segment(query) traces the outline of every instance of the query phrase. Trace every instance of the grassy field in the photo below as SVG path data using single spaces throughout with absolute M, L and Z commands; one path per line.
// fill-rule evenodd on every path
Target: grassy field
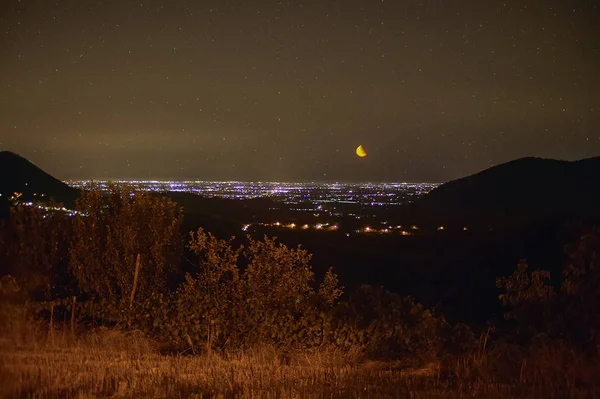
M 132 398 L 347 398 L 385 397 L 404 398 L 540 398 L 595 397 L 594 389 L 574 386 L 560 392 L 547 385 L 514 383 L 503 384 L 477 379 L 458 378 L 442 375 L 438 363 L 433 362 L 421 368 L 408 368 L 399 362 L 356 361 L 354 357 L 338 353 L 323 353 L 299 354 L 284 357 L 269 349 L 225 355 L 161 354 L 156 347 L 139 334 L 110 330 L 100 330 L 73 338 L 67 332 L 42 335 L 39 331 L 35 340 L 31 340 L 31 333 L 0 341 L 0 390 L 3 398 L 82 398 L 105 397 Z

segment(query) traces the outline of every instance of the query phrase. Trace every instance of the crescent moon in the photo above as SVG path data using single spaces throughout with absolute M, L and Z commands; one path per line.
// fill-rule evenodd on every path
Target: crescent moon
M 360 157 L 362 158 L 366 156 L 367 154 L 367 153 L 363 147 L 364 146 L 360 145 L 356 148 L 356 154 Z

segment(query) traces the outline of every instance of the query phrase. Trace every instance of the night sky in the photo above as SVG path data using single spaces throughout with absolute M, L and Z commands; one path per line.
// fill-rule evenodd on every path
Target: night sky
M 59 178 L 136 179 L 407 181 L 448 181 L 525 155 L 573 160 L 600 155 L 600 6 L 597 1 L 386 0 L 294 1 L 245 1 L 1 0 L 0 9 L 0 149 L 15 151 Z M 359 159 L 353 151 L 362 143 L 368 156 Z

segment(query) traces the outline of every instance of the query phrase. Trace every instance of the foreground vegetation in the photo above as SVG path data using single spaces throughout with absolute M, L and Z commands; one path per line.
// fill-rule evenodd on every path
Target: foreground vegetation
M 402 361 L 371 361 L 354 354 L 337 351 L 319 351 L 298 353 L 285 357 L 271 346 L 252 350 L 187 356 L 173 353 L 162 354 L 156 344 L 138 332 L 101 328 L 72 335 L 70 330 L 49 330 L 38 322 L 31 321 L 16 327 L 13 319 L 12 328 L 27 328 L 20 331 L 13 330 L 10 339 L 3 339 L 0 345 L 0 398 L 86 398 L 90 397 L 161 398 L 208 398 L 231 397 L 266 398 L 319 397 L 357 398 L 368 397 L 455 398 L 469 397 L 490 398 L 535 398 L 590 397 L 600 387 L 596 381 L 598 363 L 580 363 L 561 348 L 529 354 L 528 360 L 514 370 L 499 348 L 456 360 L 445 371 L 437 360 L 419 368 L 409 367 Z M 508 374 L 500 379 L 502 371 Z
M 498 280 L 499 299 L 506 307 L 506 322 L 481 328 L 448 323 L 442 315 L 419 304 L 415 299 L 392 294 L 381 287 L 366 286 L 346 294 L 331 269 L 317 282 L 310 263 L 311 255 L 301 248 L 290 248 L 274 239 L 246 237 L 243 245 L 217 238 L 201 229 L 189 234 L 188 243 L 181 232 L 182 211 L 174 202 L 156 196 L 115 187 L 108 197 L 95 190 L 83 194 L 76 205 L 80 215 L 71 218 L 52 208 L 14 204 L 8 223 L 0 228 L 1 263 L 8 266 L 0 282 L 0 392 L 7 397 L 299 397 L 568 397 L 589 396 L 600 391 L 600 272 L 596 254 L 600 251 L 600 233 L 592 228 L 569 248 L 562 279 L 541 270 L 531 272 L 523 260 L 512 275 Z

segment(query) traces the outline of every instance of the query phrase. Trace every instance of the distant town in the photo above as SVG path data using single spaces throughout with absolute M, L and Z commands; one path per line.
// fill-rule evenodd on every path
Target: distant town
M 184 192 L 196 194 L 209 198 L 219 198 L 244 200 L 259 198 L 269 198 L 275 201 L 290 204 L 306 205 L 335 204 L 353 204 L 375 206 L 393 206 L 406 204 L 411 202 L 418 197 L 427 193 L 440 184 L 434 183 L 334 183 L 312 182 L 305 183 L 285 182 L 252 182 L 230 181 L 114 181 L 116 185 L 129 184 L 136 186 L 141 190 L 159 192 Z M 101 189 L 107 189 L 109 182 L 105 181 L 89 181 L 66 181 L 70 186 L 80 189 L 85 189 L 94 184 Z
M 368 234 L 389 234 L 412 235 L 420 231 L 419 225 L 404 225 L 389 217 L 396 207 L 413 202 L 419 197 L 428 193 L 439 185 L 435 183 L 384 183 L 266 182 L 210 181 L 66 181 L 70 186 L 80 189 L 89 189 L 93 185 L 103 191 L 108 190 L 110 184 L 135 186 L 137 190 L 166 193 L 181 193 L 192 194 L 211 199 L 244 200 L 269 199 L 272 203 L 267 213 L 240 226 L 241 230 L 247 232 L 263 232 L 284 229 L 343 233 L 347 235 L 359 233 Z M 437 231 L 444 230 L 444 226 L 436 226 Z

